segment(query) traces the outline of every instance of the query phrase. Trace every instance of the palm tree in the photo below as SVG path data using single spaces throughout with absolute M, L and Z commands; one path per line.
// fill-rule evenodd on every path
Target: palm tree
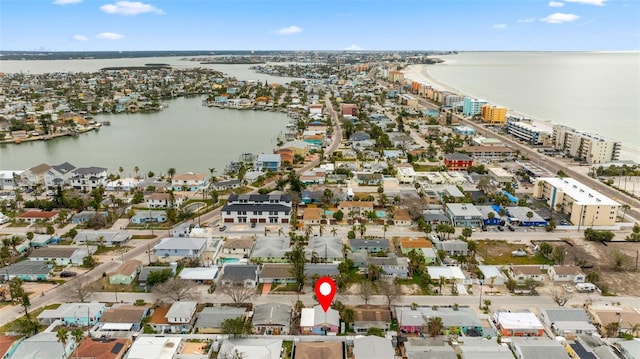
M 176 169 L 172 167 L 168 169 L 167 174 L 169 176 L 169 180 L 171 181 L 173 177 L 176 173 Z
M 366 229 L 367 229 L 365 224 L 364 223 L 360 223 L 358 227 L 358 231 L 360 232 L 361 237 L 364 237 L 365 232 L 366 234 Z
M 79 347 L 81 342 L 84 337 L 84 331 L 81 329 L 77 328 L 71 331 L 71 336 L 73 337 L 76 344 L 76 347 Z M 77 350 L 76 353 L 77 355 Z
M 440 276 L 439 279 L 438 286 L 439 284 L 439 291 L 441 295 L 442 293 L 442 288 L 446 283 L 446 278 L 444 276 Z
M 617 322 L 611 322 L 605 326 L 606 333 L 608 337 L 617 337 L 618 334 L 620 329 L 620 324 Z
M 629 327 L 630 325 L 629 332 L 629 333 L 633 335 L 634 337 L 638 337 L 640 333 L 640 323 L 637 323 L 633 324 L 629 322 Z
M 380 275 L 384 273 L 382 267 L 374 265 L 375 264 L 369 264 L 368 268 L 367 269 L 367 276 L 370 281 L 374 281 L 378 279 L 379 279 Z
M 118 172 L 120 173 L 120 177 L 121 179 L 124 171 L 124 169 L 121 165 L 118 169 Z
M 214 175 L 216 173 L 216 169 L 214 168 L 208 168 L 209 172 L 210 170 L 211 179 L 212 180 L 210 180 L 212 184 L 214 183 L 216 179 Z
M 334 227 L 333 227 L 330 232 L 331 232 L 331 233 L 334 237 L 338 235 L 337 234 L 338 230 Z
M 432 317 L 428 319 L 427 328 L 427 332 L 430 336 L 435 338 L 436 336 L 440 335 L 444 326 L 443 321 L 442 323 L 442 318 L 438 317 Z
M 68 338 L 68 330 L 64 328 L 60 328 L 56 333 L 57 341 L 60 342 L 65 350 L 66 352 L 66 345 Z
M 386 239 L 386 234 L 388 227 L 389 226 L 385 223 L 383 226 L 383 239 Z
M 622 217 L 622 221 L 626 220 L 625 219 L 626 213 L 629 208 L 630 210 L 630 206 L 626 204 L 624 204 L 623 206 L 622 204 L 623 213 Z
M 355 313 L 353 309 L 348 307 L 345 307 L 340 313 L 341 318 L 342 320 L 345 324 L 345 331 L 348 331 L 348 328 L 350 324 L 354 322 L 355 318 Z
M 135 165 L 134 170 L 136 177 L 136 179 L 139 178 L 139 174 L 138 176 L 140 168 L 137 165 L 136 167 Z
M 351 251 L 351 247 L 347 244 L 343 244 L 342 251 L 343 256 L 346 260 L 347 257 L 347 254 Z

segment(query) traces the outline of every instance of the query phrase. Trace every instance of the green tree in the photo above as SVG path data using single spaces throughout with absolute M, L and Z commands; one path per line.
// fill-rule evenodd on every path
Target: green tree
M 13 302 L 17 302 L 17 301 L 21 300 L 25 292 L 22 286 L 23 282 L 19 277 L 15 277 L 9 281 L 9 293 Z
M 472 229 L 468 227 L 464 227 L 462 231 L 462 236 L 465 238 L 470 238 L 472 235 Z
M 150 272 L 147 278 L 146 284 L 151 287 L 165 282 L 172 277 L 173 274 L 171 269 L 164 269 L 162 270 Z
M 238 335 L 246 335 L 251 333 L 252 327 L 251 323 L 241 316 L 242 317 L 228 319 L 224 320 L 221 325 L 222 333 L 225 334 L 233 335 L 234 337 Z
M 409 270 L 411 277 L 417 274 L 421 274 L 424 272 L 426 265 L 426 261 L 424 257 L 421 252 L 419 252 L 413 249 L 407 255 L 409 262 Z
M 298 286 L 298 291 L 301 291 L 304 284 L 305 278 L 305 252 L 304 248 L 303 241 L 297 239 L 295 234 L 291 233 L 292 240 L 295 244 L 291 251 L 287 252 L 286 256 L 288 260 L 292 265 L 291 270 L 291 274 L 295 279 Z
M 542 255 L 547 258 L 549 258 L 549 257 L 553 251 L 553 247 L 550 243 L 546 242 L 542 242 L 539 246 L 539 250 Z
M 71 335 L 73 338 L 76 344 L 76 346 L 79 346 L 82 341 L 84 337 L 84 333 L 85 333 L 82 329 L 78 328 L 71 330 Z
M 340 316 L 342 320 L 345 324 L 345 331 L 349 331 L 350 325 L 354 322 L 355 318 L 355 312 L 352 308 L 346 307 L 344 307 L 340 312 Z
M 428 319 L 426 331 L 430 336 L 435 338 L 436 336 L 440 335 L 444 326 L 443 321 L 442 323 L 442 318 L 438 317 L 432 317 Z
M 332 216 L 338 222 L 342 221 L 344 216 L 344 214 L 341 210 L 337 210 L 339 211 L 334 212 Z
M 69 333 L 67 329 L 63 328 L 62 328 L 58 330 L 56 334 L 57 340 L 59 342 L 62 344 L 63 348 L 66 348 L 66 344 L 68 340 L 68 335 Z
M 384 332 L 381 328 L 371 327 L 367 330 L 366 336 L 374 336 L 385 337 Z

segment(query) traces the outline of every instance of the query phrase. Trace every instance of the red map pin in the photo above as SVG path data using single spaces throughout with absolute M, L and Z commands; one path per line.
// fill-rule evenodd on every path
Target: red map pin
M 327 312 L 336 293 L 336 285 L 333 279 L 325 276 L 318 279 L 315 286 L 315 292 L 319 303 L 324 311 Z

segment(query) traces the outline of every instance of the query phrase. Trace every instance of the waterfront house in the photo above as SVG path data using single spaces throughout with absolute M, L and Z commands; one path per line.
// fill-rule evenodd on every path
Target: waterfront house
M 354 323 L 348 323 L 353 325 L 353 329 L 356 334 L 365 334 L 371 328 L 379 328 L 386 332 L 389 328 L 392 321 L 391 316 L 391 312 L 387 306 L 366 304 L 368 305 L 360 305 L 353 307 L 354 313 Z
M 163 238 L 160 243 L 159 243 L 153 247 L 153 252 L 156 257 L 165 259 L 174 258 L 200 258 L 207 245 L 208 240 L 204 238 L 180 237 L 171 237 L 167 238 Z
M 7 274 L 9 280 L 17 277 L 24 281 L 41 281 L 48 280 L 51 278 L 53 270 L 52 266 L 43 261 L 21 261 L 4 267 L 0 275 L 3 281 L 7 281 Z
M 183 203 L 184 197 L 180 195 L 173 194 L 173 199 L 170 193 L 159 192 L 155 192 L 145 196 L 145 202 L 147 208 L 159 209 L 172 208 L 170 207 L 176 208 L 180 207 Z
M 295 161 L 295 153 L 293 149 L 287 148 L 281 148 L 277 150 L 274 153 L 280 156 L 281 162 L 283 166 L 284 167 L 289 167 L 293 165 Z
M 340 324 L 339 314 L 337 310 L 330 308 L 325 312 L 320 305 L 317 305 L 312 308 L 303 308 L 301 313 L 300 326 L 301 334 L 305 335 L 326 335 L 329 333 L 338 333 Z
M 556 282 L 561 282 L 584 283 L 586 280 L 586 276 L 582 270 L 579 266 L 571 265 L 553 265 L 548 270 L 548 274 L 551 279 Z
M 89 303 L 63 303 L 58 308 L 52 309 L 46 309 L 37 316 L 39 323 L 43 325 L 50 325 L 58 320 L 62 322 L 62 325 L 69 326 L 80 326 L 95 325 L 101 317 L 107 308 L 104 303 L 93 302 Z
M 128 192 L 139 187 L 142 181 L 136 178 L 120 178 L 120 179 L 109 181 L 105 184 L 104 188 L 106 191 L 113 192 L 117 191 L 122 192 Z
M 496 325 L 496 328 L 499 334 L 503 336 L 523 337 L 540 336 L 544 336 L 545 332 L 544 327 L 534 313 L 528 312 L 514 312 L 496 311 L 493 315 L 493 320 Z
M 233 179 L 229 180 L 219 181 L 212 184 L 212 188 L 218 191 L 230 190 L 233 189 L 238 188 L 242 186 L 242 182 L 238 179 Z
M 73 265 L 77 266 L 82 264 L 85 257 L 95 252 L 96 248 L 94 247 L 69 247 L 57 246 L 53 247 L 50 246 L 34 249 L 28 257 L 30 261 L 45 262 L 55 262 L 56 265 L 61 266 Z
M 204 188 L 206 183 L 206 174 L 200 174 L 188 173 L 186 174 L 178 174 L 174 176 L 171 180 L 171 186 L 174 191 L 197 191 Z
M 135 215 L 131 217 L 130 222 L 133 224 L 159 223 L 163 223 L 167 221 L 168 217 L 165 211 L 159 210 L 161 211 L 155 210 L 156 211 L 148 210 L 139 210 L 141 211 L 136 211 Z
M 253 333 L 259 335 L 288 335 L 290 326 L 291 319 L 292 307 L 288 305 L 279 303 L 266 303 L 264 304 L 255 306 L 252 319 Z
M 264 172 L 267 171 L 271 171 L 276 172 L 280 170 L 281 164 L 281 158 L 279 154 L 268 154 L 262 153 L 258 155 L 255 166 L 256 170 Z
M 221 215 L 223 223 L 254 223 L 289 224 L 292 203 L 290 194 L 268 194 L 264 195 L 256 194 L 251 195 L 245 194 L 239 195 L 233 194 L 228 197 L 228 202 L 221 208 Z
M 37 185 L 45 186 L 45 175 L 51 168 L 51 166 L 47 164 L 43 163 L 27 169 L 20 174 L 20 186 L 32 188 Z
M 236 308 L 237 307 L 221 306 L 205 307 L 201 312 L 197 313 L 194 326 L 196 334 L 218 334 L 222 333 L 222 323 L 226 320 L 244 317 L 246 313 L 246 308 L 242 307 Z
M 75 189 L 86 191 L 90 191 L 97 188 L 106 186 L 108 176 L 106 168 L 96 167 L 86 167 L 84 168 L 78 168 L 73 171 L 73 175 L 70 179 L 70 185 Z
M 59 212 L 57 211 L 28 211 L 18 216 L 17 215 L 17 220 L 21 222 L 26 222 L 30 224 L 51 222 L 55 221 L 58 216 Z
M 442 334 L 455 334 L 469 336 L 483 336 L 482 324 L 474 309 L 467 307 L 457 306 L 443 307 L 439 306 L 427 307 L 418 307 L 396 306 L 395 310 L 399 329 L 404 330 L 409 333 L 426 332 L 427 325 L 430 318 L 437 317 L 441 318 L 443 323 Z
M 294 151 L 294 155 L 298 154 L 296 155 L 304 156 L 309 153 L 310 148 L 310 144 L 307 142 L 298 140 L 295 140 L 284 143 L 281 147 L 280 145 L 280 149 L 290 149 Z
M 76 346 L 76 344 L 70 334 L 64 346 L 58 339 L 56 332 L 42 332 L 28 338 L 19 343 L 10 358 L 21 359 L 67 359 Z
M 74 242 L 78 245 L 84 245 L 88 243 L 95 245 L 102 245 L 106 247 L 110 247 L 121 246 L 127 243 L 131 238 L 131 233 L 124 231 L 79 231 L 74 238 Z
M 59 165 L 53 166 L 44 174 L 45 187 L 53 189 L 59 186 L 63 187 L 64 186 L 70 183 L 70 178 L 71 178 L 76 167 L 71 164 L 67 162 L 65 162 Z
M 139 273 L 142 267 L 142 262 L 138 260 L 133 259 L 125 262 L 120 265 L 117 270 L 109 275 L 109 284 L 123 284 L 128 285 L 132 283 L 135 279 Z
M 0 190 L 9 191 L 19 188 L 22 171 L 6 170 L 0 170 Z
M 258 281 L 258 276 L 259 268 L 257 265 L 235 264 L 228 264 L 223 267 L 223 273 L 220 279 L 220 283 L 225 286 L 241 286 L 247 288 L 256 288 Z

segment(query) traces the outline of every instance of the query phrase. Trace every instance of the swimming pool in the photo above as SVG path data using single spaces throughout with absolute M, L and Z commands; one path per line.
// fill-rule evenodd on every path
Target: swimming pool
M 375 211 L 377 219 L 378 218 L 385 218 L 386 216 L 386 211 L 382 210 L 378 210 L 376 211 Z

